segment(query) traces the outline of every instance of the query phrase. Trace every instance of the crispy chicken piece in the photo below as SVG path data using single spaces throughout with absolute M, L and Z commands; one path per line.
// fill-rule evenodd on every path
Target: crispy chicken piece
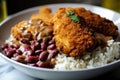
M 50 20 L 53 16 L 51 9 L 45 6 L 43 7 L 41 7 L 38 14 L 33 14 L 31 17 L 31 19 L 39 19 L 43 20 L 46 24 L 50 25 Z
M 86 24 L 90 27 L 95 31 L 99 33 L 101 33 L 105 35 L 106 36 L 113 36 L 111 37 L 116 38 L 117 37 L 119 33 L 118 32 L 118 27 L 111 21 L 105 18 L 100 17 L 99 15 L 92 12 L 83 8 L 74 8 L 76 9 L 72 9 L 70 10 L 74 10 L 76 14 L 77 14 L 85 19 Z
M 16 38 L 18 40 L 22 39 L 20 38 L 33 39 L 33 36 L 35 33 L 40 31 L 40 24 L 43 22 L 39 19 L 34 19 L 32 20 L 26 21 L 22 21 L 17 24 L 13 27 L 12 26 L 11 32 L 14 38 Z
M 93 50 L 94 49 L 98 46 L 99 46 L 103 47 L 107 45 L 106 39 L 105 35 L 110 36 L 116 37 L 118 34 L 117 27 L 110 21 L 104 18 L 102 18 L 98 15 L 86 10 L 82 8 L 60 8 L 54 16 L 51 21 L 54 25 L 54 38 L 56 42 L 56 45 L 58 49 L 59 50 L 63 53 L 67 54 L 69 56 L 76 56 L 84 54 L 84 52 Z M 71 17 L 66 16 L 67 13 L 71 11 L 73 11 L 75 16 L 78 16 L 80 19 L 80 21 L 78 22 L 73 21 L 71 18 Z M 109 31 L 112 29 L 114 31 Z
M 17 40 L 24 36 L 25 37 L 31 38 L 30 37 L 32 36 L 30 35 L 31 36 L 22 35 L 22 28 L 23 30 L 22 26 L 24 26 L 24 24 L 28 21 L 22 21 L 20 22 L 11 28 L 11 33 L 16 40 L 17 38 Z
M 12 26 L 11 32 L 13 36 L 16 40 L 19 40 L 23 38 L 29 40 L 34 40 L 32 39 L 36 40 L 40 40 L 43 39 L 44 41 L 48 39 L 48 38 L 52 38 L 53 31 L 53 27 L 51 26 L 46 25 L 42 20 L 38 19 L 31 19 L 33 20 L 26 21 L 22 21 L 17 24 L 13 27 Z

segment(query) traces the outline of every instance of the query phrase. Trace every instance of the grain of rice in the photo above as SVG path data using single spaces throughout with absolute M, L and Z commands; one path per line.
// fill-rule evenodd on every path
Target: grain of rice
M 108 42 L 108 46 L 103 49 L 99 48 L 98 48 L 90 53 L 87 52 L 86 55 L 85 55 L 81 58 L 77 59 L 79 58 L 69 57 L 68 57 L 64 54 L 63 53 L 59 54 L 58 55 L 56 58 L 57 59 L 56 64 L 54 68 L 56 70 L 72 70 L 83 69 L 87 68 L 87 69 L 96 67 L 101 66 L 102 66 L 111 62 L 113 62 L 119 59 L 120 59 L 120 42 L 116 42 L 113 40 L 109 40 Z

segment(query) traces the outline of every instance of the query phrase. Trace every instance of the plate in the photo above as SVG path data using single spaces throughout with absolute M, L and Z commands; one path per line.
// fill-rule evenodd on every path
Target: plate
M 59 70 L 48 69 L 44 68 L 33 67 L 19 63 L 8 58 L 2 54 L 0 54 L 0 58 L 1 57 L 5 60 L 12 66 L 16 68 L 16 69 L 21 71 L 31 76 L 42 79 L 50 79 L 57 80 L 66 79 L 64 80 L 69 79 L 87 79 L 95 77 L 111 70 L 116 68 L 120 66 L 120 60 L 118 60 L 116 61 L 103 66 L 94 68 L 92 69 L 75 70 L 66 71 L 64 70 L 57 71 Z M 39 7 L 35 7 L 22 11 L 10 16 L 0 24 L 0 45 L 2 45 L 6 39 L 10 38 L 9 37 L 11 27 L 15 25 L 17 23 L 23 20 L 25 20 L 29 19 L 32 14 L 38 13 L 39 9 L 42 6 L 37 6 Z M 111 20 L 117 25 L 119 29 L 119 34 L 120 32 L 120 14 L 116 12 L 100 7 L 86 4 L 75 4 L 66 3 L 62 4 L 57 4 L 43 5 L 46 6 L 50 7 L 53 11 L 54 12 L 60 7 L 83 7 L 89 10 L 90 10 L 95 13 L 99 14 L 101 16 Z M 120 35 L 118 38 L 119 42 L 120 40 Z

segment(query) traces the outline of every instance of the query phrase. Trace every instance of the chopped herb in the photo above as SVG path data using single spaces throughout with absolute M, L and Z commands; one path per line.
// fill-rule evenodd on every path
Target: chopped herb
M 68 17 L 69 17 L 75 22 L 79 22 L 80 21 L 80 17 L 73 14 L 76 14 L 72 11 L 68 11 L 70 12 L 66 12 L 68 13 L 64 15 Z
M 70 11 L 66 14 L 64 15 L 68 17 L 74 15 L 74 12 L 73 11 Z
M 80 21 L 80 17 L 79 17 L 75 15 L 69 17 L 75 22 L 79 22 Z

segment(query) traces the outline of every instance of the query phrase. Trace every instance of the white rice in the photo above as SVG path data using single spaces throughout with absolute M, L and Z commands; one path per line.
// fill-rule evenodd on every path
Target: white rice
M 120 57 L 120 42 L 114 42 L 114 40 L 109 40 L 108 42 L 108 46 L 103 49 L 99 48 L 98 48 L 92 52 L 90 53 L 87 52 L 86 55 L 85 55 L 81 58 L 68 57 L 67 58 L 65 54 L 58 54 L 58 56 L 56 58 L 56 64 L 54 68 L 54 69 L 59 70 L 71 70 L 84 69 L 86 68 L 87 69 L 96 67 L 101 66 L 102 66 L 111 62 L 113 62 L 119 59 Z

